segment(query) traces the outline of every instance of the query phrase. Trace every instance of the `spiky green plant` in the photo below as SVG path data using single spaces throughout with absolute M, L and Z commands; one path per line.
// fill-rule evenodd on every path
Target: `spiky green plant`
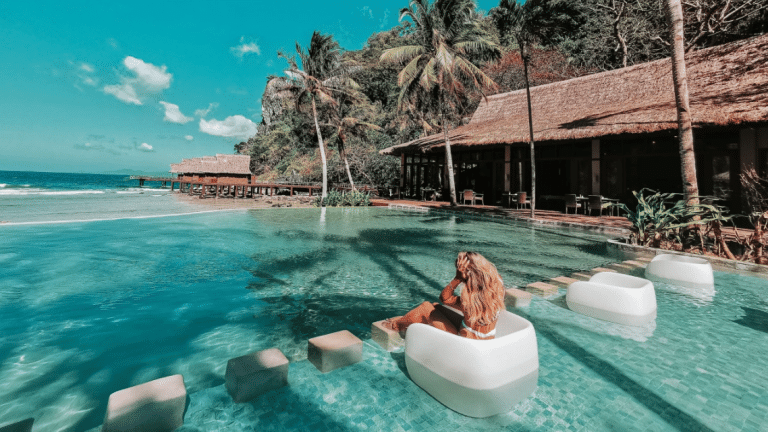
M 704 236 L 700 228 L 705 227 L 707 232 L 712 231 L 715 235 L 715 240 L 718 247 L 727 249 L 720 233 L 720 227 L 725 223 L 730 221 L 734 217 L 728 214 L 728 208 L 708 202 L 713 201 L 711 197 L 698 197 L 702 202 L 690 204 L 682 193 L 663 193 L 645 188 L 638 192 L 632 191 L 638 202 L 635 210 L 631 210 L 623 203 L 617 204 L 620 210 L 626 213 L 626 217 L 632 224 L 632 240 L 638 244 L 653 247 L 659 247 L 664 240 L 682 244 L 686 242 L 686 238 L 690 237 L 691 230 L 696 230 L 703 249 Z M 723 251 L 727 256 L 729 252 Z

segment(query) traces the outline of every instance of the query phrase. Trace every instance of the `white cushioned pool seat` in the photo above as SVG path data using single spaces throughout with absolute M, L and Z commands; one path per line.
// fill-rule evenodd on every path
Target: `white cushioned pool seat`
M 572 283 L 567 288 L 566 301 L 569 308 L 578 313 L 600 319 L 625 325 L 642 326 L 656 318 L 657 306 L 654 286 L 651 281 L 637 277 L 611 272 L 601 272 L 594 275 L 587 281 L 580 281 Z
M 505 310 L 501 312 L 496 329 L 496 337 L 492 340 L 474 340 L 451 334 L 426 324 L 411 324 L 406 333 L 405 356 L 408 373 L 413 381 L 445 406 L 466 416 L 481 418 L 508 412 L 518 403 L 533 393 L 537 386 L 539 364 L 537 340 L 533 325 L 527 320 Z
M 650 279 L 655 280 L 673 285 L 678 285 L 689 288 L 708 290 L 714 290 L 714 280 L 712 268 L 709 262 L 702 258 L 671 254 L 659 254 L 648 264 L 645 270 L 645 276 Z

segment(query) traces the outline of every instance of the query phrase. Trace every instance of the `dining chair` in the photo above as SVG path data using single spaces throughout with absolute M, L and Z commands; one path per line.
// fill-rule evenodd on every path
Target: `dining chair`
M 473 206 L 475 202 L 478 201 L 483 205 L 484 205 L 484 198 L 483 200 L 484 194 L 474 193 L 473 194 Z
M 582 207 L 582 206 L 579 202 L 578 204 L 577 198 L 575 194 L 566 194 L 565 197 L 565 213 L 568 214 L 568 209 L 570 208 L 574 208 L 574 214 L 578 213 L 578 209 Z
M 611 207 L 610 203 L 603 202 L 602 195 L 588 195 L 588 202 L 589 214 L 592 215 L 593 210 L 597 210 L 599 212 L 599 216 L 602 217 L 603 210 L 608 209 Z
M 464 190 L 462 193 L 462 204 L 466 205 L 466 201 L 471 201 L 473 205 L 474 203 L 474 192 L 471 190 Z
M 531 202 L 527 198 L 527 192 L 518 192 L 517 197 L 517 203 L 518 209 L 527 205 L 530 209 Z

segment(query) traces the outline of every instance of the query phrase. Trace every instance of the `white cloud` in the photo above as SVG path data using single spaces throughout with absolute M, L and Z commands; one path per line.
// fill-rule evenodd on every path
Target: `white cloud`
M 250 53 L 255 53 L 259 56 L 261 54 L 259 46 L 254 42 L 245 42 L 245 38 L 243 35 L 240 39 L 240 45 L 230 48 L 231 52 L 237 57 L 242 59 L 246 55 Z
M 136 91 L 132 85 L 127 83 L 117 85 L 119 84 L 104 86 L 103 91 L 108 94 L 111 94 L 120 100 L 124 102 L 133 104 L 138 105 L 143 105 L 142 101 L 140 100 Z
M 76 149 L 83 150 L 104 150 L 105 148 L 103 145 L 99 144 L 93 144 L 89 142 L 85 142 L 87 143 L 78 143 L 74 145 L 75 150 Z
M 82 76 L 80 77 L 83 83 L 90 86 L 94 86 L 94 87 L 98 85 L 98 80 L 92 77 L 88 76 Z
M 165 109 L 164 121 L 180 124 L 184 124 L 194 120 L 194 118 L 185 116 L 180 110 L 178 105 L 177 105 L 163 101 L 158 102 L 163 105 Z
M 153 90 L 160 91 L 169 88 L 172 77 L 172 74 L 166 72 L 167 66 L 158 67 L 131 56 L 127 56 L 123 61 L 124 65 L 130 70 L 136 74 L 136 79 L 139 84 Z
M 142 143 L 141 145 L 137 146 L 137 149 L 141 151 L 148 152 L 152 152 L 154 151 L 153 146 L 150 145 L 146 143 Z
M 159 67 L 128 55 L 123 62 L 124 66 L 133 73 L 134 77 L 120 76 L 120 84 L 108 85 L 103 88 L 104 93 L 110 94 L 127 103 L 139 105 L 143 105 L 143 99 L 148 96 L 159 93 L 170 87 L 172 76 L 167 70 L 166 66 Z
M 219 104 L 217 103 L 210 103 L 207 109 L 199 109 L 194 112 L 194 115 L 198 117 L 202 118 L 208 115 L 213 109 L 217 108 Z
M 184 138 L 188 141 L 193 141 L 194 139 L 195 138 L 191 135 L 186 135 Z
M 87 63 L 83 62 L 81 62 L 79 67 L 80 69 L 81 70 L 88 73 L 93 73 L 95 70 L 95 68 L 91 65 Z
M 202 119 L 200 121 L 200 131 L 210 135 L 216 136 L 236 138 L 246 140 L 256 134 L 257 130 L 257 124 L 241 115 L 229 116 L 225 120 L 221 121 L 213 119 L 209 121 Z

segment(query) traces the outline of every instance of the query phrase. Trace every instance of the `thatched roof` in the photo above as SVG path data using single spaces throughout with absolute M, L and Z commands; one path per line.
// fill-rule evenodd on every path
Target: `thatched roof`
M 531 88 L 534 136 L 536 142 L 594 138 L 629 133 L 644 133 L 678 129 L 672 77 L 671 59 L 661 60 Z M 768 34 L 689 53 L 686 57 L 691 111 L 694 127 L 764 123 L 768 122 Z M 529 138 L 527 106 L 525 89 L 491 96 L 481 102 L 469 123 L 450 131 L 451 145 L 460 146 L 527 143 Z M 398 155 L 404 153 L 424 152 L 444 145 L 443 134 L 437 134 L 381 150 L 382 154 Z
M 215 156 L 206 156 L 201 158 L 187 159 L 183 159 L 181 163 L 177 164 L 171 164 L 171 173 L 195 174 L 227 174 L 250 175 L 250 156 L 246 155 L 238 155 L 218 154 Z

